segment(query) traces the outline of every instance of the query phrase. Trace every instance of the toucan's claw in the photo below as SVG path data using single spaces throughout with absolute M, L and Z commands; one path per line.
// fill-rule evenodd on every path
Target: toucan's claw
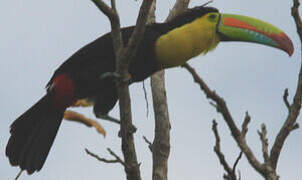
M 107 72 L 103 73 L 100 77 L 100 80 L 111 79 L 122 79 L 123 82 L 127 82 L 131 83 L 132 77 L 130 73 L 128 73 L 124 76 L 122 76 L 119 74 L 115 72 Z
M 100 77 L 100 80 L 110 79 L 109 78 L 111 79 L 112 78 L 120 78 L 121 76 L 115 72 L 107 72 L 103 73 Z
M 97 114 L 96 117 L 104 120 L 110 121 L 115 123 L 120 124 L 120 120 L 110 116 L 107 114 Z
M 117 119 L 108 115 L 109 114 L 97 114 L 96 117 L 101 119 L 105 120 L 119 124 L 120 124 L 120 120 Z M 137 130 L 137 129 L 132 123 L 132 126 L 130 127 L 128 132 L 131 134 L 135 133 Z M 118 137 L 122 137 L 121 131 L 118 132 Z
M 123 78 L 123 82 L 126 82 L 131 83 L 132 81 L 132 77 L 130 73 L 127 73 Z

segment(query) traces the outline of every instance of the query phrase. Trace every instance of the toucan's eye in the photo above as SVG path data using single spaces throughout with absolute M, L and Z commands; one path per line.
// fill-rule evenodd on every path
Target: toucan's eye
M 208 17 L 213 20 L 214 19 L 216 18 L 216 14 L 212 14 Z
M 208 15 L 208 20 L 212 22 L 216 22 L 217 21 L 217 17 L 218 17 L 216 13 L 212 13 Z

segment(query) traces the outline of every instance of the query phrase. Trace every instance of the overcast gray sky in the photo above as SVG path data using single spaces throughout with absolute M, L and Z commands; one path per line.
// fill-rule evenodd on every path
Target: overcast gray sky
M 5 149 L 9 134 L 9 125 L 20 115 L 38 100 L 45 92 L 44 87 L 55 69 L 78 49 L 110 30 L 110 25 L 106 18 L 93 4 L 90 0 L 54 0 L 50 1 L 30 0 L 2 1 L 0 8 L 0 80 L 1 84 L 0 93 L 0 112 L 1 116 L 0 127 L 0 179 L 13 179 L 18 172 L 19 168 L 11 167 L 5 155 Z M 240 14 L 259 18 L 277 26 L 286 32 L 292 40 L 296 50 L 292 58 L 282 51 L 259 45 L 244 43 L 221 43 L 216 50 L 204 56 L 200 56 L 190 61 L 203 79 L 218 93 L 224 97 L 237 123 L 241 123 L 244 117 L 245 111 L 249 110 L 252 120 L 247 137 L 248 141 L 258 158 L 262 160 L 260 142 L 256 131 L 263 122 L 267 125 L 269 142 L 273 140 L 287 114 L 287 110 L 282 101 L 283 90 L 289 87 L 290 101 L 296 88 L 297 75 L 300 63 L 300 46 L 294 23 L 290 13 L 292 1 L 270 0 L 231 0 L 227 1 L 217 0 L 210 5 L 217 8 L 223 13 Z M 202 179 L 211 180 L 222 179 L 223 169 L 213 151 L 213 146 L 215 141 L 211 128 L 213 118 L 218 121 L 222 147 L 228 161 L 233 163 L 239 152 L 221 116 L 217 114 L 197 85 L 193 83 L 191 75 L 185 70 L 180 68 L 176 68 L 166 71 L 168 101 L 172 128 L 171 133 L 171 152 L 169 162 L 169 179 L 174 180 L 185 180 Z M 93 129 L 89 129 L 82 125 L 63 121 L 53 146 L 44 166 L 40 172 L 30 176 L 24 173 L 20 179 L 52 180 L 50 179 L 66 180 L 125 179 L 123 168 L 118 164 L 103 164 L 85 154 L 84 147 L 104 157 L 110 158 L 106 150 L 107 146 L 114 150 L 117 154 L 122 155 L 120 148 L 120 140 L 117 136 L 118 129 L 117 125 L 100 121 L 107 131 L 107 137 L 103 138 Z M 152 112 L 147 119 L 142 83 L 138 83 L 131 86 L 132 105 L 134 122 L 138 130 L 135 136 L 138 158 L 141 163 L 142 179 L 151 179 L 152 159 L 148 147 L 141 137 L 144 135 L 153 140 L 154 122 Z M 301 179 L 302 144 L 301 143 L 302 131 L 298 128 L 287 140 L 280 159 L 278 170 L 282 180 L 296 180 Z M 117 2 L 123 26 L 134 25 L 141 1 L 127 0 L 122 0 Z M 243 180 L 253 180 L 262 179 L 248 164 L 244 156 L 238 166 Z M 174 4 L 174 0 L 158 2 L 157 13 L 157 21 L 163 21 Z M 92 109 L 77 109 L 93 119 Z M 189 6 L 201 5 L 207 1 L 193 0 Z M 151 104 L 151 94 L 148 79 L 146 83 L 149 100 Z M 118 117 L 118 110 L 116 106 L 110 115 Z

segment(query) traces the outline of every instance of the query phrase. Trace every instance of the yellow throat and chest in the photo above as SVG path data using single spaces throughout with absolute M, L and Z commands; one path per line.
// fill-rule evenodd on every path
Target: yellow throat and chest
M 186 24 L 178 28 L 174 29 L 166 34 L 161 36 L 156 42 L 155 48 L 157 60 L 163 67 L 163 68 L 167 68 L 182 65 L 190 59 L 202 53 L 206 53 L 216 47 L 219 41 L 219 38 L 216 32 L 216 25 L 206 20 L 206 17 L 202 17 L 195 20 L 188 24 Z

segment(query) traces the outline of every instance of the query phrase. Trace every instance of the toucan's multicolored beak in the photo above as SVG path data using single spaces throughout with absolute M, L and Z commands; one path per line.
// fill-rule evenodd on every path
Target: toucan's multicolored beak
M 238 41 L 253 42 L 274 47 L 286 51 L 290 56 L 294 53 L 294 48 L 291 40 L 283 31 L 272 25 L 263 21 L 253 18 L 245 16 L 228 14 L 220 14 L 220 19 L 217 26 L 217 30 L 221 37 L 221 41 Z

